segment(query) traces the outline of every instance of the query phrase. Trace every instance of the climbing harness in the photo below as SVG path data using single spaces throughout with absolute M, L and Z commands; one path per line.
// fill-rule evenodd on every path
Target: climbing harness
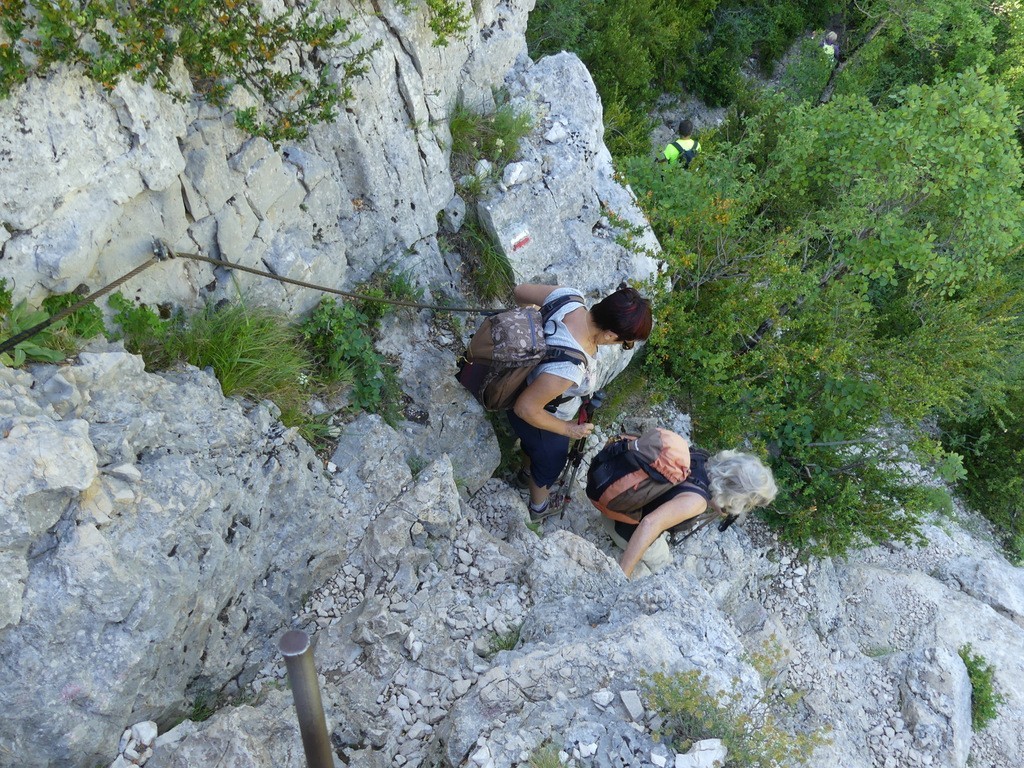
M 113 282 L 96 291 L 44 321 L 0 343 L 0 353 L 8 352 L 21 343 L 56 323 L 139 274 L 154 264 L 176 258 L 184 258 L 207 263 L 228 269 L 242 271 L 282 282 L 358 300 L 382 303 L 401 306 L 450 312 L 460 312 L 480 314 L 496 314 L 501 309 L 433 305 L 395 299 L 389 299 L 341 290 L 281 276 L 265 271 L 197 254 L 176 252 L 162 240 L 154 239 L 152 247 L 153 255 L 145 262 Z

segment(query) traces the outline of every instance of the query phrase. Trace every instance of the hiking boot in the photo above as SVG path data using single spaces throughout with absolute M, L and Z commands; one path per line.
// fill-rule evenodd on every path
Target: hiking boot
M 534 507 L 532 503 L 528 504 L 529 515 L 531 522 L 536 523 L 540 522 L 549 517 L 559 513 L 560 510 L 555 507 L 549 497 L 539 509 Z

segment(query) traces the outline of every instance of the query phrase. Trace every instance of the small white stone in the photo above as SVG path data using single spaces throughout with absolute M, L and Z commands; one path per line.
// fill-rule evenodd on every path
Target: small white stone
M 152 721 L 142 721 L 132 726 L 131 731 L 131 735 L 133 739 L 145 746 L 151 746 L 154 742 L 158 734 L 158 728 L 156 723 Z
M 655 753 L 651 753 L 650 758 L 651 763 L 658 768 L 663 768 L 667 763 L 667 759 L 665 756 Z
M 599 707 L 603 709 L 610 705 L 614 698 L 614 692 L 604 689 L 591 694 L 592 701 Z

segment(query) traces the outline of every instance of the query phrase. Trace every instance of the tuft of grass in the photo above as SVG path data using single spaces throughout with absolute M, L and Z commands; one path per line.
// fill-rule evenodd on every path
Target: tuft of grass
M 510 104 L 500 104 L 492 114 L 483 114 L 470 109 L 460 101 L 455 104 L 449 116 L 449 127 L 451 135 L 451 169 L 453 177 L 470 176 L 476 178 L 475 169 L 478 161 L 486 158 L 497 169 L 502 168 L 517 157 L 519 141 L 531 132 L 534 125 L 533 118 L 529 113 L 516 111 Z
M 296 333 L 285 316 L 273 310 L 234 303 L 222 307 L 208 306 L 174 329 L 167 339 L 167 350 L 174 359 L 182 359 L 199 368 L 212 367 L 226 396 L 241 396 L 252 400 L 273 399 L 284 412 L 286 405 L 303 401 L 302 384 L 311 366 L 310 356 L 304 352 Z
M 386 269 L 373 275 L 370 280 L 357 286 L 355 292 L 378 299 L 378 301 L 368 300 L 355 301 L 355 306 L 369 322 L 373 329 L 378 328 L 381 320 L 390 312 L 403 309 L 404 307 L 392 305 L 387 301 L 395 300 L 418 302 L 422 300 L 423 290 L 415 285 L 412 276 L 405 272 L 396 272 L 390 269 Z
M 958 652 L 966 667 L 972 688 L 971 704 L 972 722 L 972 730 L 977 731 L 983 730 L 990 722 L 998 716 L 998 709 L 1005 702 L 1005 698 L 995 690 L 994 678 L 995 670 L 982 655 L 973 653 L 972 645 L 968 643 L 960 647 Z
M 515 280 L 515 274 L 507 258 L 486 233 L 477 225 L 467 221 L 458 234 L 453 236 L 457 243 L 467 266 L 468 275 L 478 294 L 485 300 L 496 299 L 507 305 L 511 305 Z
M 521 626 L 511 628 L 507 633 L 494 633 L 490 640 L 490 655 L 494 655 L 501 651 L 508 651 L 512 650 L 518 645 L 521 635 Z
M 556 745 L 549 742 L 542 745 L 533 751 L 529 758 L 529 768 L 561 768 L 562 764 L 559 755 L 560 750 Z
M 429 465 L 429 460 L 416 454 L 412 454 L 407 457 L 406 462 L 414 479 L 418 476 Z

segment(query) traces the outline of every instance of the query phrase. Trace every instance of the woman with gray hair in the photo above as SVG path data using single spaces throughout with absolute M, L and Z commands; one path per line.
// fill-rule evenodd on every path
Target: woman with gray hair
M 752 454 L 731 450 L 724 450 L 712 455 L 700 449 L 691 449 L 684 438 L 667 430 L 658 430 L 671 446 L 670 451 L 688 453 L 689 472 L 686 478 L 633 511 L 626 513 L 610 513 L 600 501 L 594 503 L 605 515 L 602 519 L 612 540 L 624 550 L 619 563 L 626 576 L 630 578 L 641 559 L 652 573 L 670 564 L 672 559 L 665 532 L 703 513 L 710 507 L 722 515 L 742 521 L 753 508 L 770 505 L 777 493 L 777 487 L 770 469 Z M 592 464 L 591 481 L 588 485 L 588 493 L 594 501 L 606 488 L 614 488 L 614 477 L 620 470 L 606 470 L 602 480 Z M 620 450 L 612 461 L 637 464 L 637 456 L 630 456 L 628 450 Z

